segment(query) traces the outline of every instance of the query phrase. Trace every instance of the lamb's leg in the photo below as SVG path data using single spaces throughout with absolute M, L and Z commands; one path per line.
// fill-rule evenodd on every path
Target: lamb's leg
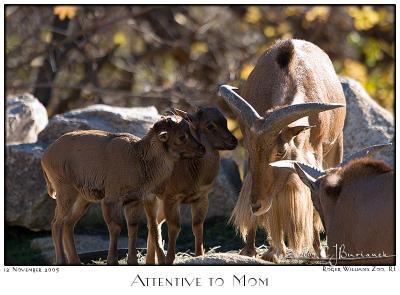
M 147 219 L 148 233 L 148 242 L 150 236 L 151 242 L 151 247 L 154 248 L 157 255 L 157 259 L 159 264 L 165 264 L 165 256 L 164 251 L 160 242 L 161 240 L 161 232 L 159 229 L 157 221 L 157 198 L 154 196 L 147 196 L 144 201 L 144 205 Z M 146 259 L 146 263 L 151 261 Z
M 76 265 L 80 265 L 81 263 L 75 247 L 74 236 L 74 228 L 76 224 L 79 220 L 86 212 L 89 205 L 89 202 L 88 202 L 82 198 L 78 197 L 74 203 L 71 210 L 67 215 L 64 220 L 63 229 L 63 238 L 65 250 L 69 264 Z
M 143 211 L 143 203 L 140 199 L 139 201 L 132 201 L 124 205 L 124 213 L 127 225 L 128 231 L 128 254 L 127 265 L 138 265 L 137 256 L 137 251 L 136 247 L 137 237 L 138 225 L 141 215 Z
M 255 223 L 252 223 L 249 229 L 248 230 L 246 237 L 246 242 L 245 247 L 241 250 L 239 254 L 242 255 L 251 257 L 255 257 L 257 255 L 256 246 L 255 248 L 256 231 L 257 227 Z
M 195 256 L 199 256 L 204 254 L 203 237 L 203 226 L 208 210 L 208 195 L 206 194 L 199 198 L 196 202 L 191 204 L 192 218 L 192 231 L 195 237 Z
M 52 221 L 52 237 L 55 249 L 56 255 L 56 264 L 61 265 L 67 263 L 64 251 L 63 240 L 63 230 L 65 219 L 67 215 L 71 210 L 77 195 L 76 190 L 72 187 L 66 184 L 56 189 L 56 199 L 57 203 L 54 217 Z
M 162 245 L 162 235 L 161 237 L 162 229 L 162 225 L 165 219 L 163 204 L 163 200 L 157 199 L 158 206 L 157 211 L 157 220 L 159 235 L 159 244 Z M 146 264 L 150 264 L 152 265 L 156 263 L 155 250 L 154 246 L 151 239 L 151 237 L 148 233 L 147 243 L 147 247 Z
M 59 265 L 63 265 L 66 263 L 66 259 L 63 247 L 62 236 L 62 227 L 63 221 L 62 214 L 59 212 L 62 211 L 62 210 L 58 204 L 55 209 L 55 214 L 53 219 L 51 225 L 52 238 L 55 250 L 56 260 L 56 264 Z
M 109 233 L 110 240 L 109 245 L 109 249 L 107 259 L 107 265 L 118 265 L 118 239 L 121 229 L 121 204 L 118 199 L 105 197 L 102 201 L 101 204 L 104 219 L 107 225 Z
M 168 229 L 168 248 L 166 260 L 166 264 L 172 264 L 175 258 L 176 246 L 176 241 L 178 236 L 181 229 L 180 224 L 180 204 L 173 199 L 165 198 L 164 201 L 164 211 L 167 223 Z

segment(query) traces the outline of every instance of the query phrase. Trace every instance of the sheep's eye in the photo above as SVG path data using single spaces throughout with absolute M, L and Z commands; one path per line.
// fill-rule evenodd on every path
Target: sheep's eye
M 182 143 L 185 142 L 186 138 L 186 136 L 187 135 L 183 134 L 179 136 L 178 137 L 178 141 Z
M 206 128 L 209 130 L 213 130 L 215 128 L 214 125 L 215 124 L 210 123 L 208 124 L 207 124 Z

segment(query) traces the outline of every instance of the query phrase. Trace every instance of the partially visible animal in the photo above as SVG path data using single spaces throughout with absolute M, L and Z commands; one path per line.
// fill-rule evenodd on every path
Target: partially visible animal
M 220 86 L 220 93 L 238 120 L 244 139 L 244 146 L 248 153 L 248 169 L 239 198 L 230 219 L 246 241 L 246 245 L 241 254 L 252 256 L 256 255 L 255 236 L 257 227 L 262 227 L 268 232 L 270 246 L 269 251 L 261 258 L 277 262 L 286 252 L 285 238 L 295 254 L 306 248 L 313 248 L 318 255 L 323 255 L 319 234 L 322 228 L 318 215 L 313 209 L 310 193 L 295 173 L 275 169 L 267 164 L 282 159 L 290 159 L 302 161 L 322 168 L 336 166 L 342 160 L 343 150 L 343 128 L 346 111 L 344 94 L 329 57 L 317 45 L 301 40 L 286 40 L 276 42 L 258 61 L 239 94 L 230 86 Z
M 109 231 L 110 240 L 107 264 L 118 264 L 117 249 L 117 242 L 121 227 L 121 212 L 123 207 L 128 227 L 129 244 L 128 255 L 128 264 L 137 264 L 136 239 L 139 217 L 143 208 L 141 205 L 145 196 L 170 176 L 173 170 L 174 163 L 183 158 L 200 157 L 204 155 L 206 149 L 192 137 L 187 121 L 167 116 L 156 123 L 142 139 L 127 133 L 111 133 L 98 130 L 76 131 L 65 134 L 48 147 L 42 158 L 41 163 L 49 194 L 57 202 L 54 218 L 52 222 L 52 237 L 55 248 L 57 264 L 80 264 L 80 260 L 75 247 L 73 233 L 75 224 L 85 213 L 90 203 L 97 202 L 101 203 L 103 215 Z M 158 249 L 159 259 L 162 264 L 165 258 L 163 251 Z
M 394 170 L 382 161 L 365 158 L 358 158 L 354 156 L 340 166 L 324 171 L 306 164 L 294 161 L 280 161 L 270 164 L 276 167 L 287 168 L 297 172 L 303 182 L 310 188 L 313 203 L 321 218 L 327 234 L 328 252 L 331 262 L 342 264 L 394 264 L 395 246 L 395 206 L 394 183 Z M 376 258 L 371 259 L 367 256 Z
M 195 256 L 204 255 L 203 236 L 203 226 L 208 210 L 208 195 L 212 189 L 214 181 L 218 175 L 220 163 L 219 150 L 232 150 L 236 148 L 238 142 L 228 129 L 226 119 L 218 109 L 214 108 L 201 107 L 195 113 L 189 113 L 176 109 L 175 113 L 189 122 L 193 135 L 206 149 L 206 153 L 202 158 L 194 159 L 184 159 L 175 163 L 172 174 L 168 181 L 154 191 L 156 197 L 152 199 L 153 204 L 148 205 L 147 208 L 152 208 L 152 212 L 147 215 L 149 217 L 148 224 L 157 224 L 160 230 L 165 219 L 168 227 L 168 250 L 166 258 L 166 264 L 172 264 L 175 258 L 176 241 L 180 231 L 180 208 L 181 204 L 190 204 L 192 213 L 192 229 L 195 239 Z M 148 237 L 146 264 L 155 264 L 155 255 L 154 246 L 150 237 Z M 160 232 L 157 237 L 160 239 Z

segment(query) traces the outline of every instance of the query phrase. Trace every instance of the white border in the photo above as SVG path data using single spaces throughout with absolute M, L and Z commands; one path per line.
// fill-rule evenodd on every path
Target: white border
M 277 293 L 306 293 L 337 294 L 341 292 L 348 294 L 352 292 L 359 294 L 379 294 L 391 292 L 395 292 L 399 279 L 398 272 L 389 272 L 386 266 L 384 272 L 346 272 L 342 270 L 338 272 L 324 272 L 322 267 L 316 266 L 275 266 L 271 267 L 261 266 L 201 266 L 159 267 L 146 266 L 142 267 L 60 267 L 60 273 L 52 274 L 40 272 L 32 273 L 11 272 L 5 273 L 5 266 L 0 271 L 1 289 L 17 294 L 71 294 L 71 290 L 84 294 L 97 294 L 123 292 L 131 293 L 160 291 L 164 294 L 187 294 L 188 292 L 201 293 L 205 291 L 241 293 L 254 290 L 272 294 Z M 189 278 L 200 277 L 207 286 L 208 277 L 221 277 L 225 279 L 225 287 L 137 287 L 130 286 L 137 274 L 143 277 L 184 277 Z M 232 287 L 232 275 L 262 278 L 268 277 L 269 287 Z M 203 1 L 174 1 L 175 4 L 241 4 L 241 1 L 215 1 L 211 2 Z M 297 4 L 293 1 L 251 1 L 251 4 Z M 1 235 L 0 248 L 0 262 L 4 266 L 4 235 Z M 4 201 L 0 205 L 1 232 L 4 233 Z M 348 1 L 339 0 L 326 2 L 323 4 L 348 4 Z M 0 155 L 4 168 L 4 136 L 3 136 Z M 352 1 L 352 4 L 376 4 L 376 1 Z M 31 4 L 24 1 L 4 1 L 5 4 Z M 95 3 L 88 1 L 79 1 L 79 4 L 105 4 L 105 1 L 99 1 Z M 4 44 L 4 25 L 2 21 L 3 34 L 0 34 L 1 43 Z M 321 1 L 303 1 L 309 4 L 321 4 Z M 63 1 L 62 4 L 77 4 L 77 1 Z M 136 1 L 134 4 L 149 4 L 149 1 Z M 155 1 L 151 4 L 167 4 L 167 1 Z M 4 8 L 2 4 L 0 15 L 4 21 Z M 395 4 L 395 1 L 386 1 L 378 4 Z M 4 177 L 0 177 L 4 196 Z M 4 77 L 0 83 L 4 95 Z M 47 1 L 38 1 L 37 4 L 51 4 Z M 117 4 L 132 4 L 127 1 L 121 1 Z M 1 112 L 1 122 L 4 122 L 4 112 Z M 1 68 L 4 69 L 4 61 L 2 57 L 1 61 Z M 3 58 L 5 49 L 3 44 L 1 51 Z M 398 213 L 400 200 L 398 200 L 396 209 Z M 4 135 L 4 125 L 1 123 L 1 130 Z M 397 247 L 399 247 L 399 237 L 397 233 Z M 396 165 L 400 164 L 396 156 Z M 32 269 L 35 267 L 28 267 L 23 269 Z M 396 57 L 399 50 L 397 46 Z M 396 117 L 398 112 L 396 107 Z

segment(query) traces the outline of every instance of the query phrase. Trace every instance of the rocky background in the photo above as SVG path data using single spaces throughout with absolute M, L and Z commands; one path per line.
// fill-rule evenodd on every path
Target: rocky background
M 6 225 L 23 227 L 32 231 L 49 231 L 56 202 L 48 196 L 40 164 L 41 157 L 46 147 L 63 134 L 74 130 L 85 129 L 99 129 L 112 132 L 128 132 L 142 137 L 152 125 L 161 116 L 155 107 L 136 107 L 132 108 L 116 107 L 105 105 L 95 105 L 53 116 L 49 121 L 45 109 L 38 100 L 29 94 L 8 98 L 6 108 L 6 128 L 7 132 L 6 161 Z M 392 142 L 394 134 L 394 122 L 392 114 L 381 107 L 371 99 L 359 83 L 352 79 L 340 77 L 347 102 L 347 114 L 344 132 L 345 154 L 349 154 L 366 146 L 383 143 Z M 241 182 L 238 165 L 243 163 L 236 163 L 233 157 L 225 154 L 222 159 L 220 172 L 209 198 L 210 202 L 208 215 L 208 219 L 215 217 L 228 217 L 234 206 L 241 187 Z M 78 251 L 83 252 L 102 250 L 107 249 L 108 236 L 100 235 L 84 235 L 76 235 Z M 99 204 L 93 204 L 78 226 L 82 228 L 105 227 Z M 32 240 L 31 247 L 43 253 L 46 261 L 51 261 L 52 253 L 52 244 L 49 236 Z M 394 163 L 394 146 L 379 154 L 375 155 L 377 159 L 381 159 L 393 167 Z M 182 214 L 182 223 L 190 226 L 190 207 L 183 207 Z M 127 244 L 127 237 L 121 237 L 120 245 L 123 249 Z M 145 240 L 139 240 L 138 247 L 145 247 Z

